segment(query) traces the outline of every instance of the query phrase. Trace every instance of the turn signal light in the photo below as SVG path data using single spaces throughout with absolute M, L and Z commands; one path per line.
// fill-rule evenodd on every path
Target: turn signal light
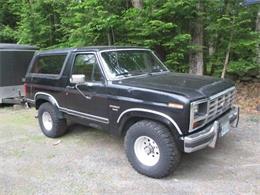
M 178 109 L 182 109 L 185 107 L 181 104 L 173 103 L 168 103 L 168 106 L 172 108 Z
M 195 122 L 193 124 L 193 129 L 194 129 L 200 126 L 204 123 L 204 120 L 199 121 Z

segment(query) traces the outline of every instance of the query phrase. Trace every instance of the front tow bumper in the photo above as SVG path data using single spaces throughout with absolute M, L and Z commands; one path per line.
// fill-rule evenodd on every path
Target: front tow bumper
M 214 122 L 207 126 L 202 130 L 196 133 L 186 136 L 183 138 L 184 142 L 184 152 L 189 153 L 202 149 L 209 146 L 210 147 L 214 148 L 216 144 L 216 142 L 219 136 L 223 136 L 229 131 L 230 127 L 230 126 L 235 127 L 237 127 L 239 119 L 239 107 L 235 106 L 231 108 L 231 110 L 219 118 L 214 121 Z

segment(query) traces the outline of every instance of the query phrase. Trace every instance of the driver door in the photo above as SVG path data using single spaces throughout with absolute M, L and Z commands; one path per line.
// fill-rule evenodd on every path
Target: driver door
M 76 83 L 71 79 L 66 88 L 66 106 L 65 111 L 70 114 L 84 119 L 90 124 L 100 124 L 107 125 L 109 124 L 108 115 L 108 108 L 106 88 L 103 75 L 97 60 L 97 56 L 93 53 L 79 53 L 75 55 L 73 67 L 71 71 L 71 77 L 72 79 L 72 75 L 82 76 L 83 74 L 85 77 L 85 82 Z

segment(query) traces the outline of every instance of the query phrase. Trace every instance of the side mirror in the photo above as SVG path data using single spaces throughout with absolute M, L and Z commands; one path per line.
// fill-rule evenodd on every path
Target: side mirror
M 85 75 L 83 74 L 73 74 L 70 79 L 70 82 L 76 84 L 84 83 L 85 81 Z

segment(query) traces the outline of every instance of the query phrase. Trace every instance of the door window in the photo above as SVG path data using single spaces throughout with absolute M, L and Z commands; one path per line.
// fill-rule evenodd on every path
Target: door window
M 95 55 L 93 54 L 78 54 L 75 59 L 74 67 L 73 69 L 73 73 L 71 74 L 84 74 L 86 79 L 86 81 L 101 81 L 102 77 L 102 74 L 99 68 L 97 60 Z

